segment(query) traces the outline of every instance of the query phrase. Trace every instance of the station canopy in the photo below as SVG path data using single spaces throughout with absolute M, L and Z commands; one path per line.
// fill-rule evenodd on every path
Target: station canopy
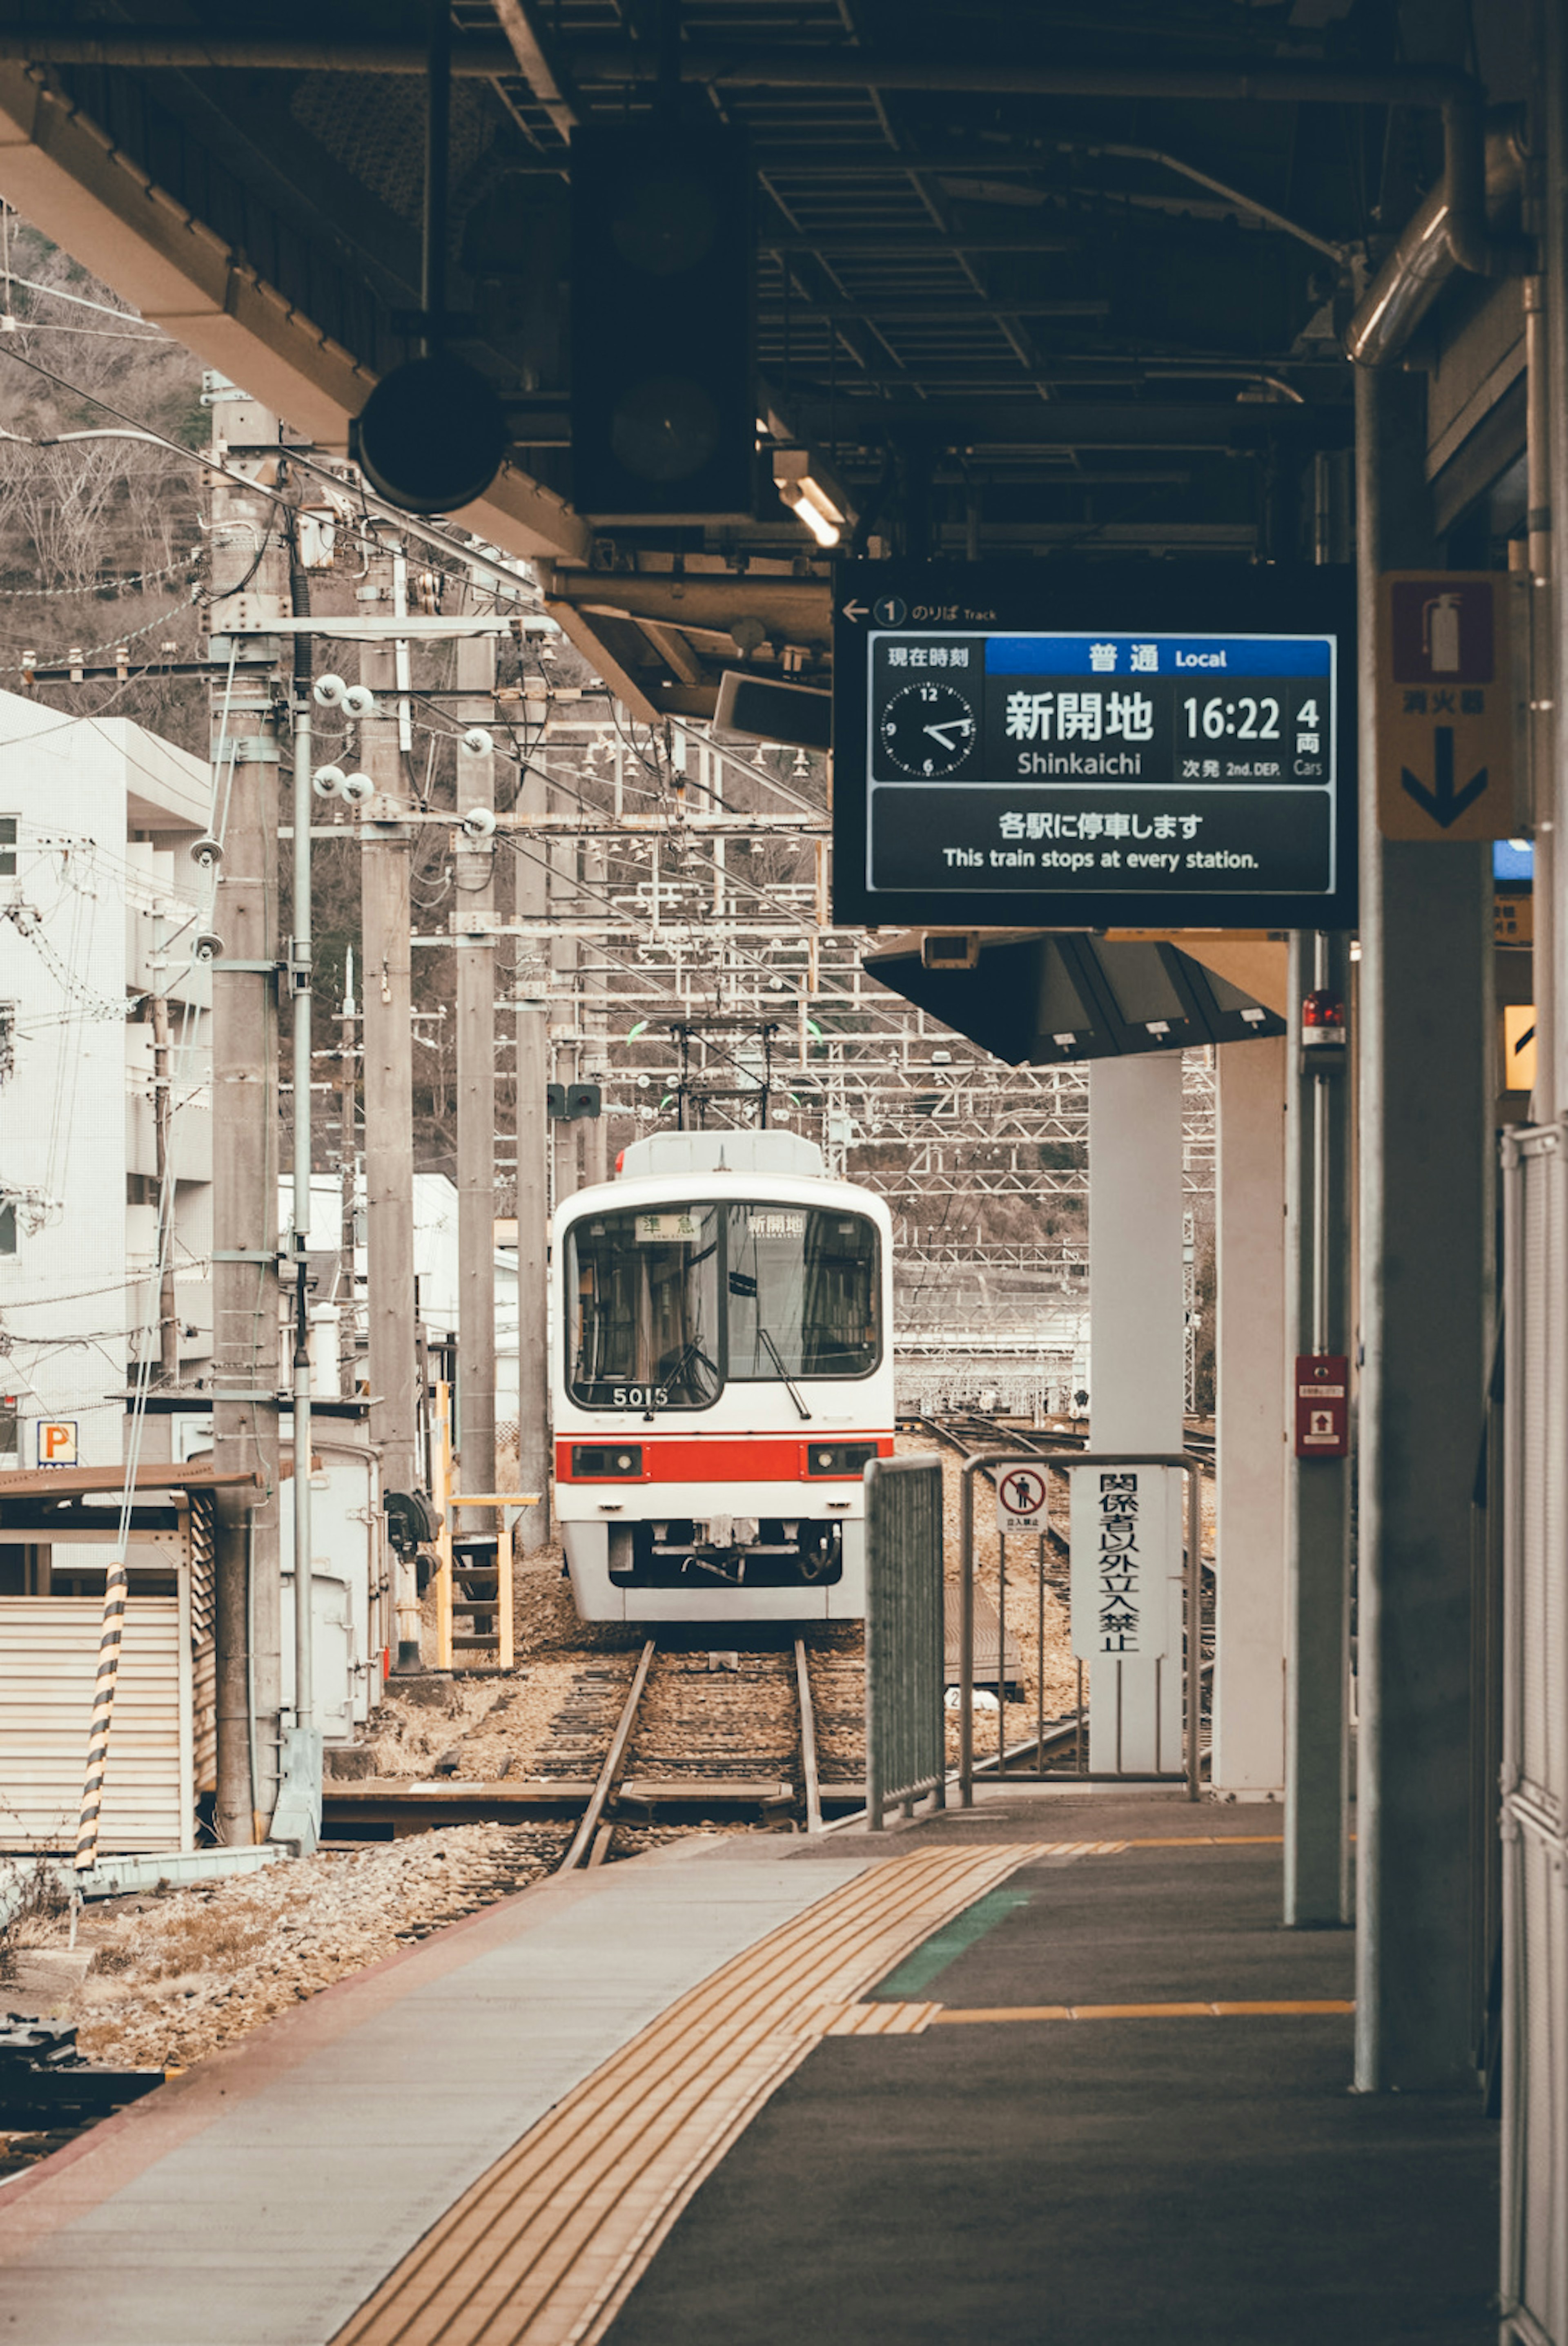
M 1408 65 L 1396 0 L 1291 7 L 1214 0 L 1039 0 L 957 8 L 939 0 L 691 0 L 682 8 L 575 0 L 464 0 L 453 8 L 447 291 L 451 349 L 491 382 L 505 414 L 506 465 L 457 520 L 499 548 L 536 562 L 549 608 L 635 713 L 711 718 L 726 670 L 820 689 L 830 677 L 832 548 L 916 558 L 1076 555 L 1269 564 L 1311 558 L 1314 530 L 1344 532 L 1353 401 L 1342 339 L 1373 234 L 1386 240 L 1444 178 L 1446 138 L 1481 138 L 1480 100 L 1514 97 L 1486 10 L 1475 12 L 1481 84 L 1472 79 L 1465 12 L 1424 25 L 1422 62 Z M 0 30 L 0 191 L 23 215 L 308 441 L 339 449 L 374 384 L 419 349 L 428 13 L 423 5 L 127 0 L 112 14 L 66 4 Z M 615 294 L 573 254 L 574 135 L 642 121 L 679 155 L 685 125 L 731 128 L 748 140 L 755 220 L 749 260 L 711 286 L 714 332 L 739 309 L 755 316 L 757 469 L 748 510 L 695 520 L 583 510 L 574 500 L 573 320 Z

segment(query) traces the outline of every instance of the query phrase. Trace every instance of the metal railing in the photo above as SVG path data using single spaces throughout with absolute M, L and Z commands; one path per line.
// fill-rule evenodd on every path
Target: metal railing
M 1097 1453 L 1042 1447 L 980 1453 L 965 1460 L 961 1472 L 960 1757 L 958 1773 L 961 1806 L 974 1804 L 974 1479 L 978 1473 L 1015 1465 L 1064 1470 L 1070 1468 L 1167 1468 L 1186 1475 L 1185 1555 L 1184 1718 L 1185 1768 L 1180 1771 L 1159 1771 L 1153 1780 L 1186 1780 L 1188 1799 L 1199 1799 L 1201 1761 L 1202 1630 L 1201 1462 L 1185 1454 Z M 998 1774 L 1021 1781 L 1045 1781 L 1067 1772 L 1044 1770 L 1043 1728 L 1034 1770 L 1012 1769 L 1006 1741 L 1006 1538 L 1002 1539 L 999 1597 Z M 1082 1677 L 1080 1672 L 1077 1775 L 1081 1780 L 1095 1780 L 1082 1768 Z M 1043 1611 L 1044 1572 L 1043 1537 L 1039 1563 L 1039 1601 Z M 1152 1780 L 1117 1769 L 1108 1780 Z
M 932 1792 L 937 1808 L 945 1806 L 945 1760 L 942 1467 L 935 1456 L 872 1460 L 865 1474 L 867 1570 L 866 1671 L 867 1823 L 870 1831 L 881 1831 L 888 1806 L 901 1803 L 908 1815 L 917 1797 Z

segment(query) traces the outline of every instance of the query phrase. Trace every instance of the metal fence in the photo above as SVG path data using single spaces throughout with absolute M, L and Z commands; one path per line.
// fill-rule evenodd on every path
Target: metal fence
M 1562 2045 L 1562 2016 L 1568 2008 L 1568 1572 L 1564 1561 L 1563 1493 L 1568 1481 L 1568 1128 L 1561 1126 L 1503 1137 L 1505 1392 L 1502 1837 L 1502 2335 L 1532 2346 L 1568 2346 L 1568 2068 Z
M 972 1805 L 977 1765 L 974 1753 L 975 1631 L 978 1599 L 974 1505 L 975 1479 L 1013 1465 L 1064 1473 L 1095 1468 L 1156 1468 L 1180 1472 L 1186 1484 L 1180 1664 L 1183 1676 L 1183 1760 L 1179 1770 L 1161 1766 L 1156 1728 L 1155 1768 L 1148 1771 L 1129 1771 L 1122 1766 L 1120 1668 L 1118 1662 L 1114 1770 L 1084 1768 L 1082 1668 L 1076 1719 L 1047 1737 L 1040 1710 L 1039 1675 L 1033 1768 L 1027 1765 L 1029 1746 L 1019 1747 L 1016 1767 L 1006 1741 L 1005 1660 L 999 1663 L 996 1772 L 1017 1780 L 1047 1782 L 1073 1771 L 1083 1780 L 1153 1781 L 1185 1780 L 1189 1800 L 1199 1799 L 1201 1771 L 1202 1644 L 1201 1462 L 1188 1454 L 1054 1451 L 1041 1443 L 1026 1451 L 999 1450 L 976 1454 L 961 1468 L 959 1797 L 962 1807 Z M 1036 1570 L 1037 1656 L 1044 1656 L 1044 1543 L 1037 1541 Z M 1047 1745 L 1063 1741 L 1064 1732 L 1075 1747 L 1073 1770 L 1047 1768 Z M 1000 1540 L 998 1615 L 1004 1622 L 1007 1612 L 1007 1541 Z
M 867 1608 L 866 1627 L 867 1802 L 869 1829 L 881 1831 L 888 1806 L 902 1802 L 907 1813 L 919 1796 L 934 1791 L 937 1807 L 944 1805 L 945 1769 L 942 1469 L 938 1457 L 873 1460 L 866 1469 Z

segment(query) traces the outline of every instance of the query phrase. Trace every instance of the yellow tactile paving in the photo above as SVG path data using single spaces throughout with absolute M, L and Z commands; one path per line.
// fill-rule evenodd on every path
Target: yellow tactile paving
M 931 2002 L 890 2002 L 843 2004 L 829 2014 L 820 2033 L 825 2035 L 887 2035 L 921 2034 L 942 2007 Z
M 1109 1850 L 1119 1843 L 1029 1844 L 918 1853 L 879 1862 L 688 1992 L 555 2107 L 444 2215 L 334 2340 L 333 2346 L 592 2346 L 691 2195 L 761 2105 L 820 2038 L 826 2013 L 843 2009 L 942 1925 L 1016 1870 L 1042 1858 Z

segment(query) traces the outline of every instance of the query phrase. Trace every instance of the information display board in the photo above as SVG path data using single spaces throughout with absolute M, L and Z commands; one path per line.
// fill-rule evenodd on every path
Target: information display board
M 880 924 L 1270 928 L 1354 925 L 1354 587 L 1345 569 L 1176 566 L 1145 562 L 969 565 L 841 563 L 837 571 L 834 672 L 835 921 Z

